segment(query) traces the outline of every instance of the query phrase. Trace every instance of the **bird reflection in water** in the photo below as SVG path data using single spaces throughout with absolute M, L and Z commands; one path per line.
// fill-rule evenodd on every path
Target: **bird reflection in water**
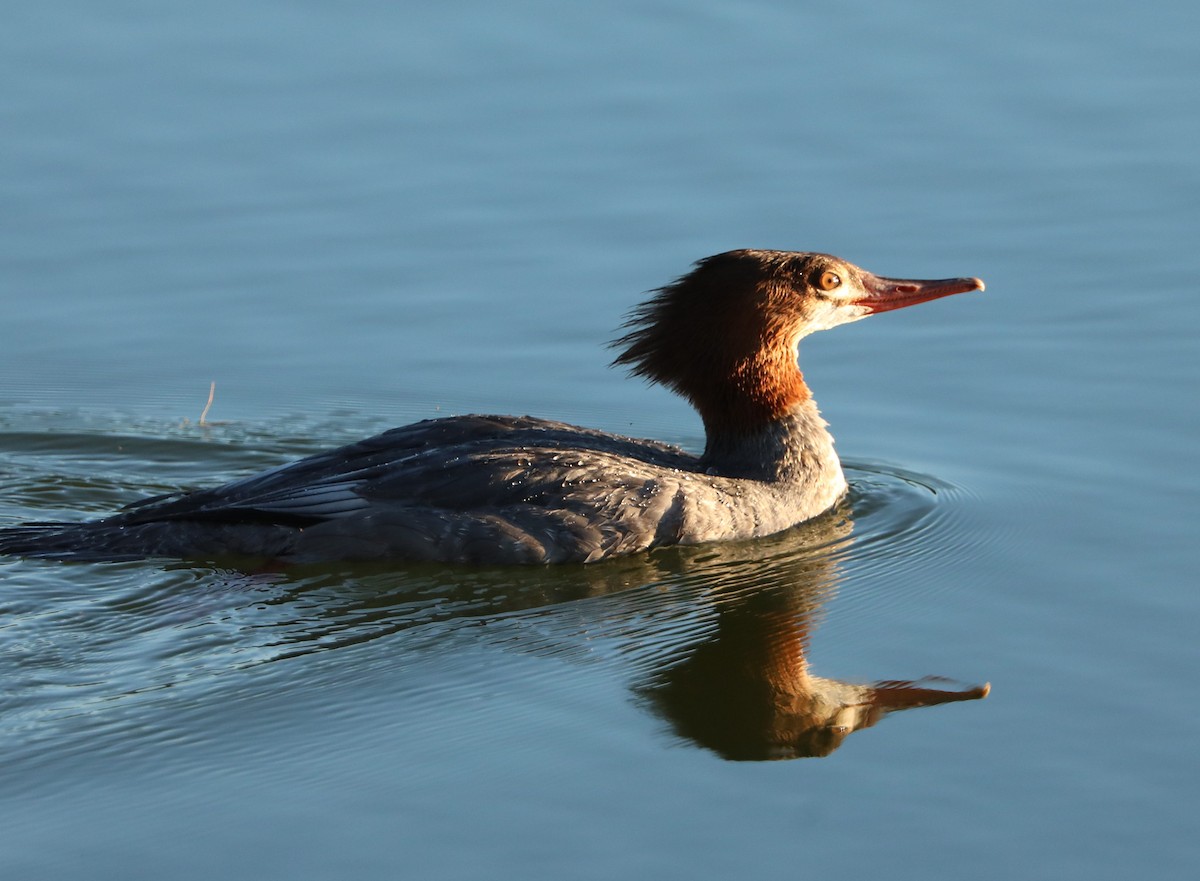
M 835 594 L 839 575 L 835 549 L 848 547 L 852 521 L 844 510 L 797 528 L 764 548 L 762 543 L 716 549 L 705 567 L 714 579 L 710 595 L 716 619 L 708 635 L 674 663 L 662 664 L 637 690 L 652 710 L 668 721 L 675 733 L 730 760 L 760 760 L 828 756 L 854 731 L 873 726 L 889 712 L 986 697 L 991 686 L 962 686 L 942 677 L 857 684 L 815 675 L 809 665 L 808 648 L 823 606 Z
M 765 760 L 830 755 L 853 732 L 874 725 L 889 712 L 986 697 L 990 686 L 961 686 L 940 677 L 859 684 L 816 675 L 809 666 L 809 644 L 824 609 L 838 591 L 841 559 L 874 551 L 858 547 L 848 501 L 826 515 L 767 540 L 669 549 L 590 566 L 513 569 L 425 566 L 400 569 L 337 571 L 292 567 L 273 573 L 291 586 L 277 604 L 293 611 L 275 634 L 276 659 L 357 644 L 434 625 L 475 622 L 486 626 L 465 631 L 471 640 L 496 641 L 511 650 L 557 655 L 579 649 L 582 633 L 590 642 L 610 635 L 622 645 L 621 658 L 635 666 L 633 691 L 641 704 L 667 721 L 676 734 L 729 760 Z M 868 512 L 866 538 L 880 533 Z M 295 615 L 298 603 L 310 614 Z
M 955 689 L 948 686 L 950 681 L 932 677 L 917 681 L 889 680 L 863 685 L 817 676 L 811 672 L 806 652 L 815 608 L 807 608 L 792 591 L 769 590 L 755 595 L 718 600 L 716 631 L 679 664 L 661 670 L 642 692 L 679 735 L 734 760 L 784 759 L 830 755 L 852 732 L 875 725 L 888 712 L 986 697 L 989 685 Z

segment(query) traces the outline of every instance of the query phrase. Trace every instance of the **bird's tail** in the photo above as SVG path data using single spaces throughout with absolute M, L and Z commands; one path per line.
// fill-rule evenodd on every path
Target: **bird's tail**
M 44 522 L 27 524 L 0 529 L 0 555 L 67 560 L 99 560 L 112 561 L 134 559 L 144 555 L 121 548 L 120 529 L 101 523 Z
M 299 528 L 270 523 L 258 523 L 154 520 L 146 522 L 132 522 L 121 514 L 111 518 L 96 521 L 31 523 L 0 529 L 0 555 L 87 562 L 115 562 L 153 558 L 200 559 L 214 560 L 229 557 L 283 558 L 292 552 Z

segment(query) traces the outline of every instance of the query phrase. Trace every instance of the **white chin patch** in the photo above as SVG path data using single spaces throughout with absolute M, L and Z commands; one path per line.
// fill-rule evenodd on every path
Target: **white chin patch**
M 870 315 L 870 310 L 865 306 L 829 301 L 823 301 L 810 317 L 806 332 L 825 330 L 844 324 L 859 320 Z

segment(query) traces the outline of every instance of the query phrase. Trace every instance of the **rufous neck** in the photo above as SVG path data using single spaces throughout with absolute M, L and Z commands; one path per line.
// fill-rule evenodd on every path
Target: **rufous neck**
M 794 349 L 758 352 L 755 356 L 735 363 L 723 369 L 720 376 L 709 376 L 702 385 L 687 390 L 688 397 L 701 415 L 709 438 L 754 434 L 785 418 L 813 398 L 796 363 Z

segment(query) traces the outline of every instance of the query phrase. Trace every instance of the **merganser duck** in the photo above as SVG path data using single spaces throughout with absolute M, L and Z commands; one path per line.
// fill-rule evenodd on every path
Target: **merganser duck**
M 703 259 L 687 274 L 659 290 L 631 314 L 614 363 L 684 396 L 699 411 L 706 433 L 705 450 L 698 456 L 668 445 L 535 418 L 469 415 L 423 421 L 217 487 L 137 501 L 113 516 L 92 522 L 31 524 L 0 530 L 0 553 L 68 559 L 208 558 L 235 555 L 291 562 L 382 560 L 492 564 L 592 562 L 662 546 L 751 539 L 780 532 L 830 510 L 848 489 L 833 441 L 797 365 L 797 343 L 809 333 L 944 296 L 985 289 L 980 279 L 904 280 L 879 277 L 829 254 L 737 249 Z

